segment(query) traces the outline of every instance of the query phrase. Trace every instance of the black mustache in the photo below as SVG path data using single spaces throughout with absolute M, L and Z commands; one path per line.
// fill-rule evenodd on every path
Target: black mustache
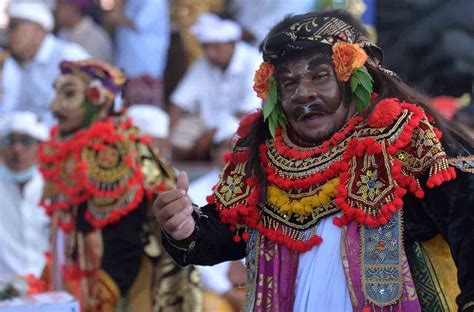
M 304 115 L 308 113 L 317 112 L 327 114 L 333 113 L 326 106 L 320 103 L 310 103 L 296 107 L 293 111 L 293 118 L 298 121 Z

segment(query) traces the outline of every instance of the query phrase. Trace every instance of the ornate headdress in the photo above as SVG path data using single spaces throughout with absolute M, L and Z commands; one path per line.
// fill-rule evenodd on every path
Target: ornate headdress
M 274 66 L 278 59 L 292 53 L 299 51 L 305 51 L 326 45 L 332 49 L 332 56 L 337 76 L 341 81 L 350 83 L 351 92 L 355 99 L 358 112 L 360 113 L 369 105 L 373 86 L 373 82 L 364 65 L 366 62 L 374 66 L 380 67 L 383 57 L 382 49 L 369 41 L 365 35 L 353 26 L 336 17 L 320 16 L 316 17 L 312 16 L 304 18 L 277 33 L 267 37 L 262 45 L 264 61 L 256 72 L 254 88 L 258 96 L 264 100 L 264 119 L 268 120 L 270 132 L 274 135 L 277 125 L 286 126 L 286 120 L 280 105 L 276 105 L 278 99 L 276 82 L 273 76 Z
M 85 60 L 81 61 L 63 61 L 60 65 L 61 74 L 71 74 L 79 76 L 89 81 L 90 81 L 87 92 L 87 100 L 93 104 L 99 105 L 103 104 L 105 97 L 112 99 L 119 93 L 121 92 L 123 84 L 125 83 L 125 76 L 120 70 L 104 62 L 96 60 Z
M 274 35 L 267 37 L 263 43 L 263 55 L 265 62 L 273 63 L 281 57 L 298 50 L 302 51 L 314 48 L 322 44 L 333 46 L 336 42 L 341 41 L 361 46 L 373 58 L 378 62 L 382 61 L 383 55 L 382 50 L 377 46 L 369 41 L 365 35 L 351 25 L 335 17 L 307 17 L 293 24 L 287 28 Z

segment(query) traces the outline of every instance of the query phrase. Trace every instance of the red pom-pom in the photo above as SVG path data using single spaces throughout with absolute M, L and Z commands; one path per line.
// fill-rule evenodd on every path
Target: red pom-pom
M 245 241 L 246 241 L 250 238 L 250 234 L 248 232 L 244 232 L 242 235 L 242 239 Z
M 237 131 L 237 135 L 240 137 L 244 137 L 248 135 L 249 132 L 251 127 L 255 121 L 262 117 L 262 110 L 258 110 L 258 111 L 247 115 L 240 121 L 239 126 Z
M 206 198 L 207 203 L 209 204 L 213 204 L 215 203 L 215 199 L 214 194 L 210 194 L 212 195 L 208 195 Z
M 232 153 L 227 153 L 223 155 L 223 159 L 224 163 L 228 163 L 232 158 Z
M 398 99 L 393 98 L 389 98 L 381 101 L 377 104 L 372 112 L 368 118 L 367 122 L 369 126 L 376 128 L 380 128 L 385 127 L 389 125 L 400 115 L 401 111 L 401 107 L 400 107 Z
M 151 144 L 152 142 L 152 138 L 148 136 L 142 136 L 140 139 L 141 142 L 145 144 Z
M 234 236 L 233 237 L 233 241 L 237 243 L 241 241 L 241 237 L 237 235 L 236 235 Z
M 424 198 L 424 192 L 421 188 L 417 190 L 415 194 L 415 198 L 416 197 L 420 199 Z
M 439 141 L 440 139 L 441 141 L 442 136 L 442 132 L 436 128 L 433 128 L 435 134 Z
M 371 312 L 371 308 L 366 306 L 366 308 L 365 306 L 362 310 L 362 312 Z
M 342 218 L 336 217 L 333 220 L 333 224 L 338 227 L 341 228 L 343 225 L 343 223 L 341 219 Z

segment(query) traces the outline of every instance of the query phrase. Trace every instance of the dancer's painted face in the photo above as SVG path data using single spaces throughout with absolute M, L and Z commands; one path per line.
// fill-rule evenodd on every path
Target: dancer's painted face
M 86 83 L 78 77 L 72 74 L 64 74 L 57 79 L 54 85 L 56 91 L 56 95 L 51 104 L 51 109 L 58 123 L 61 134 L 67 134 L 75 131 L 82 127 L 85 121 L 86 115 L 85 99 L 86 93 Z
M 318 143 L 329 138 L 333 134 L 342 128 L 354 109 L 351 105 L 345 105 L 340 87 L 329 56 L 322 54 L 310 54 L 287 61 L 279 66 L 276 73 L 282 107 L 289 123 L 289 136 L 308 143 Z

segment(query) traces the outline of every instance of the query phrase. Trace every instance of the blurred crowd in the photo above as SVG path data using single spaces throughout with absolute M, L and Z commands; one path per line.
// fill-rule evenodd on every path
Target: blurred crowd
M 437 11 L 442 5 L 454 10 L 452 1 L 432 5 L 419 26 L 441 35 L 430 40 L 452 47 L 449 43 L 453 36 L 443 37 L 441 28 L 429 27 L 429 17 L 435 25 L 440 18 L 445 21 L 459 43 L 455 61 L 442 57 L 446 51 L 438 50 L 436 55 L 425 56 L 411 50 L 414 44 L 393 39 L 394 20 L 379 19 L 387 14 L 382 7 L 390 7 L 393 1 L 380 1 L 378 9 L 373 1 L 261 0 L 59 0 L 55 1 L 10 0 L 6 8 L 8 23 L 0 38 L 1 49 L 0 62 L 0 286 L 14 276 L 29 274 L 40 276 L 44 267 L 43 253 L 48 249 L 48 219 L 39 204 L 43 182 L 36 165 L 36 152 L 39 144 L 48 139 L 49 130 L 63 115 L 50 109 L 61 60 L 98 59 L 122 69 L 127 78 L 122 95 L 115 100 L 114 111 L 128 109 L 128 113 L 142 132 L 152 137 L 154 144 L 171 163 L 179 167 L 196 168 L 189 192 L 196 204 L 203 205 L 223 166 L 222 157 L 229 149 L 240 119 L 245 114 L 261 107 L 261 103 L 252 89 L 254 72 L 262 61 L 258 46 L 273 24 L 287 14 L 300 13 L 331 6 L 348 8 L 370 26 L 381 25 L 377 35 L 383 47 L 398 44 L 407 53 L 399 53 L 392 48 L 387 60 L 389 67 L 416 82 L 419 72 L 414 69 L 419 59 L 425 57 L 423 65 L 424 73 L 419 86 L 437 95 L 432 104 L 448 118 L 457 120 L 460 126 L 474 135 L 474 107 L 470 96 L 474 87 L 474 63 L 472 53 L 474 46 L 473 23 L 463 28 L 462 19 L 455 25 Z M 245 283 L 244 263 L 235 262 L 202 269 L 203 283 L 216 301 L 207 307 L 208 311 L 238 310 L 244 298 L 240 286 Z M 468 11 L 469 1 L 459 1 L 460 10 Z M 459 78 L 456 84 L 440 83 Z M 449 78 L 439 77 L 443 70 Z M 439 76 L 430 77 L 430 70 Z

